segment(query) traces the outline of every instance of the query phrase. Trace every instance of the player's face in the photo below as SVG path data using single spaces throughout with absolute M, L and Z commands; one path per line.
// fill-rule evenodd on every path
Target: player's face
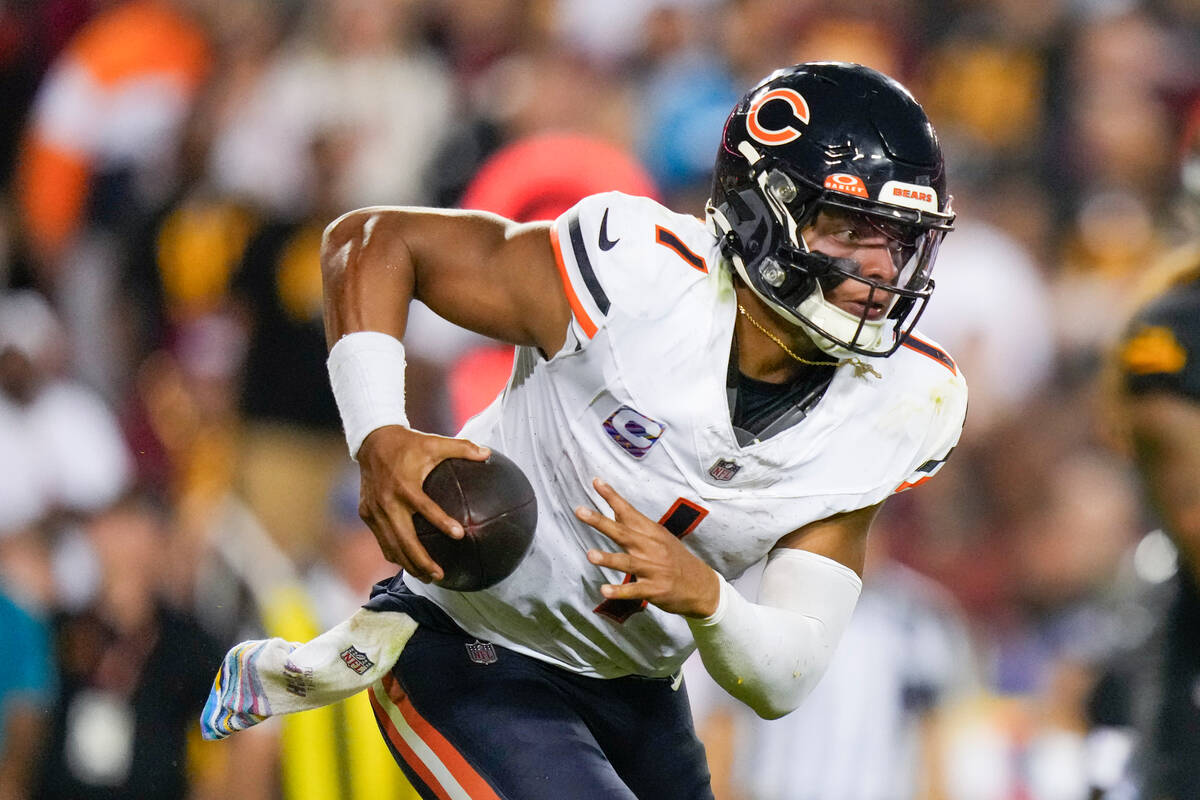
M 802 234 L 810 250 L 857 262 L 857 276 L 886 285 L 894 285 L 904 265 L 915 251 L 915 236 L 903 227 L 883 222 L 868 216 L 838 209 L 822 209 Z M 826 300 L 855 315 L 871 320 L 881 319 L 887 312 L 891 297 L 887 292 L 873 291 L 869 284 L 855 280 L 841 280 L 822 285 Z

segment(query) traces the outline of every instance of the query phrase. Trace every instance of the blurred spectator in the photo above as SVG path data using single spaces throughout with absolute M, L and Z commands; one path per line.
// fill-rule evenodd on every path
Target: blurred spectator
M 173 149 L 190 101 L 203 80 L 210 58 L 205 34 L 167 0 L 128 0 L 117 3 L 84 26 L 55 62 L 39 90 L 21 163 L 21 196 L 30 244 L 46 272 L 44 279 L 57 279 L 58 261 L 86 219 L 88 202 L 112 190 L 138 208 L 146 198 L 162 198 L 169 188 L 175 154 Z
M 522 222 L 552 220 L 586 196 L 601 191 L 612 190 L 657 197 L 657 189 L 643 167 L 622 149 L 596 137 L 578 134 L 552 132 L 526 137 L 512 143 L 493 155 L 476 173 L 460 202 L 461 208 L 491 211 Z
M 1118 335 L 1122 314 L 1096 316 L 1095 308 L 1122 308 L 1141 271 L 1163 254 L 1170 189 L 1175 184 L 1172 159 L 1183 102 L 1196 88 L 1194 77 L 1200 67 L 1200 50 L 1184 28 L 1170 29 L 1145 6 L 1107 8 L 1099 3 L 1073 30 L 1062 77 L 1070 91 L 1064 95 L 1061 111 L 1065 118 L 1057 142 L 1062 153 L 1060 211 L 1066 224 L 1061 243 L 1062 272 L 1056 281 L 1056 305 L 1060 311 L 1064 348 L 1074 361 L 1089 360 L 1093 369 L 1105 348 Z
M 793 50 L 800 31 L 807 20 L 826 11 L 832 5 L 812 0 L 782 4 L 769 0 L 732 0 L 723 4 L 720 13 L 718 41 L 726 63 L 734 76 L 733 82 L 739 86 L 752 85 L 782 65 L 792 63 Z M 820 58 L 815 53 L 810 58 Z
M 638 103 L 643 112 L 635 117 L 638 153 L 672 206 L 701 216 L 709 192 L 713 160 L 720 144 L 720 132 L 741 91 L 713 40 L 715 10 L 709 2 L 666 3 L 650 18 L 656 38 L 646 43 L 645 73 L 639 82 Z
M 96 585 L 97 567 L 88 542 L 71 523 L 112 503 L 129 487 L 133 477 L 133 462 L 116 417 L 97 392 L 64 375 L 68 351 L 66 338 L 59 320 L 43 297 L 31 289 L 0 295 L 0 441 L 12 442 L 13 451 L 0 459 L 0 476 L 15 500 L 0 515 L 18 524 L 49 520 L 54 536 L 52 542 L 28 541 L 30 548 L 25 550 L 27 572 L 40 602 L 72 606 L 86 602 Z M 53 590 L 48 575 L 38 575 L 43 567 L 54 570 Z
M 55 594 L 48 549 L 40 525 L 48 509 L 49 498 L 33 465 L 32 443 L 20 437 L 23 427 L 8 420 L 0 422 L 0 632 L 0 755 L 0 800 L 31 800 L 35 772 L 40 759 L 56 691 L 56 669 L 50 646 L 50 631 L 45 616 Z
M 277 636 L 290 641 L 306 641 L 351 615 L 367 598 L 373 584 L 392 575 L 397 568 L 382 557 L 374 536 L 358 516 L 358 469 L 353 465 L 339 474 L 332 489 L 321 496 L 319 558 L 304 571 L 293 570 L 283 554 L 251 526 L 228 532 L 238 543 L 218 543 L 253 595 L 256 617 L 244 635 Z M 389 800 L 416 800 L 417 795 L 394 762 L 378 731 L 366 692 L 312 712 L 277 718 L 253 729 L 231 757 L 244 790 L 239 790 L 239 797 L 287 800 L 356 800 L 365 794 Z M 256 569 L 247 570 L 248 561 L 255 561 Z
M 561 0 L 555 4 L 554 26 L 556 35 L 568 48 L 600 63 L 616 65 L 632 60 L 642 47 L 651 17 L 662 7 L 703 7 L 704 0 L 617 0 L 598 4 L 587 0 Z
M 197 104 L 190 126 L 198 183 L 190 188 L 188 201 L 226 202 L 231 205 L 285 217 L 298 217 L 308 212 L 314 178 L 308 152 L 319 123 L 321 99 L 311 81 L 311 69 L 306 68 L 306 48 L 310 45 L 300 31 L 311 4 L 298 0 L 268 3 L 252 0 L 225 3 L 229 18 L 221 26 L 221 57 Z
M 170 578 L 171 594 L 178 602 L 189 602 L 195 592 L 199 569 L 213 545 L 212 539 L 224 507 L 229 504 L 236 467 L 237 381 L 245 333 L 228 315 L 210 314 L 179 326 L 168 346 L 153 353 L 139 366 L 132 405 L 143 485 L 153 485 L 170 500 L 176 529 L 171 567 L 180 567 Z M 196 608 L 205 615 L 205 625 L 220 636 L 233 636 L 239 613 L 239 602 L 231 596 Z
M 997 423 L 1014 418 L 1049 382 L 1057 358 L 1055 318 L 1044 277 L 1031 252 L 1010 234 L 981 220 L 987 212 L 978 208 L 988 195 L 985 190 L 958 182 L 953 203 L 959 216 L 954 233 L 947 237 L 939 251 L 935 277 L 937 289 L 919 324 L 922 331 L 930 335 L 951 352 L 971 383 L 972 398 L 969 428 L 971 438 L 985 436 Z
M 1143 651 L 1142 671 L 1152 671 L 1152 678 L 1125 684 L 1126 706 L 1103 721 L 1112 726 L 1115 719 L 1136 730 L 1140 739 L 1129 777 L 1144 797 L 1182 798 L 1200 796 L 1200 639 L 1196 634 L 1200 626 L 1200 256 L 1200 239 L 1194 238 L 1145 279 L 1145 299 L 1124 332 L 1114 354 L 1119 377 L 1116 418 L 1141 477 L 1149 501 L 1178 554 L 1173 594 L 1157 636 Z M 1191 129 L 1185 142 L 1185 162 L 1200 156 L 1200 131 Z M 1184 190 L 1191 190 L 1185 175 Z
M 990 633 L 995 650 L 990 654 L 992 685 L 1003 693 L 1032 694 L 1043 689 L 1056 664 L 1065 661 L 1089 665 L 1112 646 L 1117 637 L 1117 616 L 1112 591 L 1122 555 L 1133 541 L 1140 524 L 1135 492 L 1124 467 L 1104 453 L 1076 452 L 1058 461 L 1040 502 L 1029 507 L 1011 534 L 1012 565 L 1007 605 L 1014 612 L 1007 621 L 1001 620 Z
M 1192 88 L 1180 79 L 1197 66 L 1196 43 L 1179 38 L 1145 7 L 1097 4 L 1090 17 L 1085 16 L 1070 49 L 1066 78 L 1074 84 L 1066 112 L 1071 115 L 1069 156 L 1085 193 L 1106 188 L 1125 188 L 1146 199 L 1157 209 L 1171 194 L 1163 188 L 1171 185 L 1173 165 L 1171 145 L 1180 132 L 1172 129 L 1171 117 L 1178 115 L 1170 103 Z
M 529 0 L 435 0 L 431 4 L 435 37 L 444 49 L 459 83 L 474 94 L 476 80 L 503 58 L 519 50 L 532 50 L 547 39 L 549 21 L 545 18 L 554 5 Z
M 148 498 L 134 494 L 89 519 L 85 530 L 101 565 L 101 585 L 93 603 L 78 611 L 60 613 L 54 621 L 55 653 L 62 681 L 62 694 L 51 725 L 47 750 L 33 795 L 44 800 L 100 798 L 185 798 L 189 792 L 187 738 L 203 705 L 211 677 L 223 655 L 222 648 L 187 615 L 162 603 L 161 573 L 153 566 L 163 563 L 167 549 L 164 513 Z
M 336 477 L 349 461 L 325 367 L 326 354 L 319 255 L 323 228 L 336 216 L 334 199 L 336 167 L 326 141 L 314 143 L 311 157 L 317 176 L 309 213 L 297 219 L 268 217 L 249 238 L 230 285 L 230 299 L 246 329 L 245 359 L 240 371 L 239 421 L 236 489 L 292 561 L 303 567 L 313 561 L 323 528 L 325 498 Z
M 685 668 L 688 692 L 714 775 L 714 792 L 719 800 L 900 800 L 925 796 L 936 779 L 929 723 L 937 709 L 973 691 L 977 680 L 964 620 L 951 597 L 942 588 L 886 555 L 885 531 L 882 526 L 872 533 L 863 593 L 824 677 L 800 709 L 779 720 L 764 721 L 723 693 L 693 656 Z M 739 578 L 739 587 L 751 597 L 756 593 L 757 571 Z
M 949 3 L 958 14 L 935 24 L 942 36 L 936 38 L 921 68 L 928 98 L 927 106 L 952 162 L 966 169 L 1002 165 L 1039 173 L 1048 131 L 1045 116 L 1050 99 L 1046 94 L 1058 33 L 1067 4 L 1005 0 L 986 3 Z
M 445 206 L 459 205 L 466 187 L 486 158 L 501 146 L 538 134 L 571 133 L 593 136 L 624 150 L 631 149 L 635 135 L 634 122 L 637 114 L 631 85 L 618 75 L 550 41 L 496 61 L 476 78 L 465 113 L 457 114 L 424 178 L 435 203 Z
M 0 665 L 4 666 L 0 680 L 0 800 L 33 800 L 32 781 L 40 757 L 55 692 L 55 669 L 49 646 L 49 630 L 40 612 L 26 607 L 11 590 L 6 571 L 8 561 L 5 538 L 17 532 L 0 529 L 0 629 L 5 633 L 0 639 Z
M 91 0 L 26 0 L 22 2 L 5 3 L 0 10 L 0 105 L 6 112 L 0 119 L 0 187 L 7 187 L 11 179 L 17 147 L 36 88 L 47 67 L 74 33 L 92 14 L 97 4 Z
M 554 219 L 587 195 L 610 190 L 651 197 L 659 196 L 653 182 L 641 165 L 621 149 L 596 138 L 583 135 L 549 133 L 518 140 L 494 154 L 479 170 L 462 198 L 462 208 L 490 211 L 523 222 Z M 442 421 L 440 429 L 454 433 L 471 417 L 492 402 L 507 383 L 511 369 L 514 348 L 471 335 L 456 337 L 475 346 L 461 351 L 449 366 L 447 377 L 451 418 Z M 453 336 L 445 329 L 453 327 L 416 303 L 410 311 L 408 340 L 415 341 L 417 353 L 429 351 L 421 342 Z
M 901 0 L 897 2 L 881 2 L 877 0 L 867 0 L 852 7 L 812 14 L 804 23 L 792 47 L 790 61 L 825 60 L 846 61 L 865 65 L 894 76 L 908 85 L 905 45 L 905 35 L 914 25 L 912 2 Z
M 1028 435 L 1045 443 L 1024 462 L 999 456 L 1009 470 L 1028 476 L 1018 499 L 1001 500 L 1001 505 L 1016 505 L 986 541 L 970 544 L 957 586 L 975 580 L 985 585 L 964 591 L 974 603 L 973 623 L 984 677 L 981 691 L 943 709 L 935 722 L 935 749 L 941 795 L 949 800 L 1027 797 L 1039 800 L 1086 798 L 1094 765 L 1090 763 L 1087 712 L 1088 699 L 1105 655 L 1122 640 L 1126 597 L 1116 589 L 1123 554 L 1139 524 L 1131 482 L 1120 465 L 1103 454 L 1084 450 L 1072 437 L 1056 438 L 1054 420 L 1047 420 Z M 1015 451 L 1028 448 L 1027 442 L 1014 444 Z
M 312 7 L 318 48 L 306 54 L 300 66 L 310 105 L 319 115 L 312 139 L 329 137 L 337 167 L 333 192 L 334 207 L 341 210 L 372 204 L 410 204 L 425 201 L 429 194 L 420 181 L 451 121 L 457 97 L 447 69 L 421 43 L 414 28 L 416 0 L 317 0 Z
M 68 352 L 63 327 L 45 299 L 31 289 L 0 295 L 0 439 L 10 437 L 17 449 L 11 467 L 0 458 L 0 482 L 25 488 L 13 502 L 56 511 L 87 513 L 108 505 L 127 488 L 132 477 L 132 461 L 119 426 L 108 406 L 95 392 L 64 376 Z M 6 513 L 13 513 L 14 505 L 9 505 Z
M 120 392 L 128 375 L 127 330 L 119 290 L 124 249 L 122 241 L 167 200 L 177 184 L 179 137 L 192 102 L 208 70 L 211 56 L 206 33 L 176 0 L 125 0 L 106 9 L 82 27 L 51 67 L 37 94 L 18 166 L 18 191 L 24 232 L 38 283 L 65 313 L 75 371 L 111 397 Z
M 1005 695 L 983 692 L 942 709 L 934 723 L 933 741 L 938 777 L 933 796 L 950 800 L 1012 800 L 1019 797 L 1031 800 L 1088 800 L 1088 784 L 1086 778 L 1087 752 L 1082 722 L 1075 707 L 1064 708 L 1048 698 Z M 1069 696 L 1077 698 L 1080 693 L 1078 672 L 1061 681 Z

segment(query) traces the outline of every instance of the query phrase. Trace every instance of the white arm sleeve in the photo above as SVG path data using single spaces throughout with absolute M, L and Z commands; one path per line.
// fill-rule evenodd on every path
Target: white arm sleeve
M 850 618 L 862 588 L 862 581 L 853 570 L 824 556 L 802 550 L 783 548 L 772 551 L 763 572 L 758 604 L 750 602 L 721 578 L 721 594 L 717 609 L 711 617 L 688 620 L 705 668 L 718 684 L 765 719 L 779 718 L 795 709 L 819 681 Z

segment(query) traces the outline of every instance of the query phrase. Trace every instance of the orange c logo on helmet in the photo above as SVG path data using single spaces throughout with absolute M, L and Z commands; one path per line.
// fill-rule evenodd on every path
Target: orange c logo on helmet
M 787 88 L 777 88 L 763 94 L 752 103 L 747 115 L 747 130 L 751 137 L 763 144 L 774 146 L 786 144 L 800 137 L 802 131 L 790 125 L 774 129 L 765 127 L 759 120 L 759 114 L 766 104 L 775 100 L 782 101 L 790 107 L 793 119 L 804 124 L 809 123 L 810 113 L 806 100 L 795 90 Z

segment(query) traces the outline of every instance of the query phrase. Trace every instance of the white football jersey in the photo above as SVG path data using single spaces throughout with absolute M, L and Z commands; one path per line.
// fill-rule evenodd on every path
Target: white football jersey
M 916 336 L 890 357 L 870 359 L 878 375 L 859 374 L 851 364 L 838 368 L 823 397 L 800 422 L 766 439 L 740 447 L 732 426 L 725 382 L 737 309 L 730 268 L 722 263 L 717 241 L 699 219 L 671 212 L 649 199 L 609 193 L 586 198 L 555 222 L 550 236 L 573 314 L 564 348 L 545 361 L 534 348 L 518 348 L 510 383 L 494 403 L 464 426 L 461 436 L 500 451 L 522 466 L 538 497 L 538 525 L 532 548 L 516 572 L 489 590 L 460 594 L 408 579 L 409 588 L 445 609 L 468 633 L 579 673 L 608 678 L 631 674 L 665 677 L 674 674 L 695 646 L 685 619 L 650 606 L 605 601 L 599 590 L 603 583 L 621 583 L 623 575 L 587 562 L 588 549 L 617 550 L 614 542 L 573 517 L 579 504 L 612 513 L 592 487 L 592 478 L 602 478 L 644 514 L 659 521 L 696 555 L 730 580 L 764 557 L 782 536 L 812 522 L 877 503 L 934 475 L 958 440 L 965 414 L 966 385 L 954 362 L 936 345 Z

